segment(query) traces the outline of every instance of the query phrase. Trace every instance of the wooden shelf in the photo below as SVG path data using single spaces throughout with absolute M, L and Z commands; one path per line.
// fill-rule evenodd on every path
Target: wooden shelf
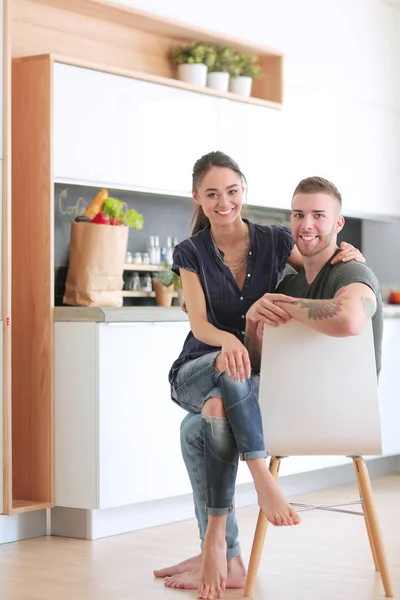
M 153 291 L 149 292 L 145 291 L 133 291 L 125 290 L 121 293 L 123 297 L 138 298 L 154 298 L 155 296 L 155 292 Z
M 36 510 L 54 505 L 53 411 L 54 335 L 53 310 L 54 305 L 53 258 L 54 213 L 53 185 L 50 166 L 51 162 L 52 118 L 50 61 L 17 61 L 12 65 L 12 205 L 17 206 L 29 196 L 36 201 L 27 204 L 24 211 L 12 213 L 12 336 L 11 455 L 10 459 L 11 501 L 7 502 L 9 512 Z
M 69 57 L 65 62 L 78 63 L 89 68 L 113 72 L 202 93 L 232 99 L 240 102 L 253 103 L 279 109 L 282 103 L 282 55 L 276 51 L 199 28 L 192 27 L 133 8 L 104 0 L 12 0 L 12 57 L 20 57 L 41 54 L 51 54 Z M 252 98 L 246 98 L 208 88 L 198 88 L 176 80 L 176 69 L 170 59 L 171 50 L 177 46 L 193 40 L 226 44 L 241 51 L 249 51 L 258 56 L 264 77 L 253 82 Z
M 26 500 L 21 500 L 13 499 L 12 506 L 12 513 L 15 514 L 29 512 L 50 508 L 54 505 L 48 502 L 34 501 Z
M 160 265 L 142 264 L 129 263 L 125 264 L 124 269 L 126 271 L 148 272 L 158 272 L 164 269 L 164 267 Z
M 155 292 L 153 291 L 149 292 L 143 291 L 132 291 L 124 290 L 122 293 L 123 298 L 124 297 L 139 298 L 155 298 Z M 178 296 L 177 292 L 173 292 L 172 296 L 173 298 L 177 298 Z

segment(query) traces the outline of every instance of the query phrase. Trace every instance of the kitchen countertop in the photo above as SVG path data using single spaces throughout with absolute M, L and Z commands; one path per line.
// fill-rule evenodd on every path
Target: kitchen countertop
M 97 322 L 101 323 L 130 322 L 177 322 L 188 321 L 188 317 L 180 307 L 157 307 L 153 306 L 147 307 L 141 307 L 54 307 L 54 322 Z
M 180 307 L 159 307 L 152 306 L 148 307 L 122 307 L 118 308 L 110 307 L 55 307 L 54 312 L 54 322 L 97 322 L 101 323 L 130 322 L 177 322 L 188 321 L 188 316 L 184 313 Z M 384 318 L 400 318 L 400 305 L 392 305 L 384 304 L 383 309 L 383 314 Z
M 384 318 L 400 318 L 400 304 L 383 304 L 383 314 Z

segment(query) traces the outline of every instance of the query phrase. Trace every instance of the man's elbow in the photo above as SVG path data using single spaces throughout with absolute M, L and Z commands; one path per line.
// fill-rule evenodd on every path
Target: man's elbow
M 365 318 L 358 316 L 349 316 L 343 319 L 341 323 L 340 330 L 340 335 L 344 337 L 356 336 L 361 334 L 364 328 L 366 323 Z

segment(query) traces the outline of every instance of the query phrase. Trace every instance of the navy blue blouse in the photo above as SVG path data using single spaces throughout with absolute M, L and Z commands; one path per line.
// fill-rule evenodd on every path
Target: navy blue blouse
M 244 339 L 246 313 L 253 303 L 266 293 L 275 291 L 294 245 L 290 229 L 279 225 L 260 225 L 249 223 L 250 243 L 245 281 L 241 291 L 230 270 L 218 257 L 212 242 L 208 227 L 178 244 L 174 250 L 172 271 L 179 275 L 181 268 L 198 274 L 205 294 L 207 314 L 207 320 L 218 329 L 232 333 L 243 343 Z M 173 364 L 168 379 L 172 385 L 177 372 L 184 362 L 218 350 L 219 348 L 205 344 L 194 337 L 193 333 L 189 332 L 180 355 Z

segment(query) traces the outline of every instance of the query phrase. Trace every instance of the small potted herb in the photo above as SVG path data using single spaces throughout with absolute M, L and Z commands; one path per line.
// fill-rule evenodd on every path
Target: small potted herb
M 175 281 L 176 275 L 171 271 L 170 266 L 166 264 L 163 269 L 156 274 L 153 280 L 153 285 L 155 293 L 156 301 L 157 306 L 165 306 L 163 307 L 171 306 L 175 285 Z
M 201 87 L 205 87 L 207 78 L 207 72 L 213 65 L 216 59 L 216 52 L 213 46 L 209 44 L 194 41 L 184 46 L 174 49 L 171 56 L 172 60 L 178 67 L 178 79 L 185 82 Z
M 250 53 L 237 53 L 236 58 L 232 63 L 230 70 L 230 76 L 231 74 L 229 89 L 231 92 L 241 96 L 248 97 L 251 95 L 251 91 L 253 80 L 262 77 L 262 69 L 258 62 L 258 57 Z
M 216 54 L 216 59 L 212 66 L 208 69 L 207 86 L 213 89 L 216 89 L 224 92 L 228 91 L 230 70 L 237 60 L 237 51 L 232 49 L 227 46 L 215 46 Z

